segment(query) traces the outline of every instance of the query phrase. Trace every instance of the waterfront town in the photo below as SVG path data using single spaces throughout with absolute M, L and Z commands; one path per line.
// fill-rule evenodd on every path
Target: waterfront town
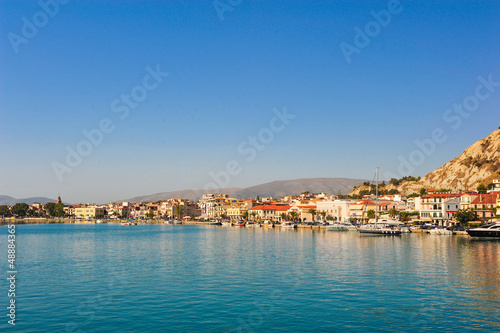
M 457 213 L 469 212 L 471 217 L 464 222 L 478 224 L 498 219 L 500 215 L 500 179 L 496 179 L 487 186 L 480 184 L 476 191 L 466 191 L 455 193 L 445 189 L 421 189 L 419 194 L 415 193 L 407 196 L 399 194 L 382 194 L 377 197 L 372 193 L 355 196 L 305 192 L 300 194 L 288 195 L 280 198 L 260 197 L 242 199 L 232 198 L 223 193 L 211 194 L 204 194 L 200 200 L 196 202 L 181 198 L 172 198 L 155 202 L 122 202 L 103 204 L 90 204 L 65 205 L 59 196 L 56 202 L 43 204 L 37 203 L 29 204 L 17 203 L 12 206 L 0 205 L 0 214 L 3 222 L 13 219 L 26 218 L 34 222 L 38 219 L 57 218 L 73 219 L 82 222 L 92 222 L 102 219 L 157 221 L 175 219 L 181 221 L 208 221 L 219 220 L 236 221 L 243 220 L 260 222 L 267 221 L 278 223 L 289 221 L 304 223 L 329 223 L 334 221 L 358 223 L 366 222 L 376 216 L 387 216 L 407 223 L 451 226 L 463 223 L 464 219 L 457 219 Z

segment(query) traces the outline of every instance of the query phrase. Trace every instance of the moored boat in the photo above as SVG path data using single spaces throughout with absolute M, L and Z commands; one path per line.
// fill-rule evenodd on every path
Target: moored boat
M 347 231 L 351 230 L 355 231 L 356 229 L 356 227 L 351 224 L 345 223 L 334 223 L 334 224 L 326 226 L 326 230 L 331 231 Z
M 499 238 L 500 240 L 500 222 L 493 222 L 476 228 L 468 229 L 467 232 L 471 237 L 486 238 Z
M 269 228 L 274 228 L 274 223 L 272 221 L 268 220 L 266 220 L 265 222 L 264 220 L 263 226 Z
M 376 196 L 375 207 L 375 217 L 374 222 L 371 222 L 358 228 L 360 235 L 383 235 L 392 236 L 401 235 L 401 228 L 400 226 L 401 222 L 392 220 L 388 220 L 384 219 L 379 222 L 378 213 L 378 183 L 379 169 L 377 166 L 376 173 L 376 191 L 375 198 Z
M 297 225 L 295 223 L 291 222 L 282 222 L 281 224 L 281 228 L 286 229 L 292 229 L 297 228 Z
M 453 231 L 446 228 L 446 227 L 439 226 L 435 228 L 429 230 L 429 234 L 438 235 L 453 235 Z
M 240 220 L 234 223 L 235 228 L 236 227 L 245 227 L 245 221 L 241 220 Z

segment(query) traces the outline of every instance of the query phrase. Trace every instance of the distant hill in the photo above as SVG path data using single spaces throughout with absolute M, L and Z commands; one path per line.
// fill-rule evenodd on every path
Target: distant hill
M 38 203 L 44 204 L 48 202 L 56 202 L 56 200 L 44 197 L 34 197 L 18 199 L 8 196 L 4 195 L 0 195 L 0 205 L 7 205 L 11 206 L 15 204 L 16 203 L 25 203 L 29 204 Z
M 203 194 L 216 192 L 228 194 L 230 197 L 241 198 L 253 198 L 257 196 L 264 197 L 272 196 L 276 198 L 287 195 L 300 194 L 306 191 L 314 193 L 319 193 L 323 192 L 329 194 L 347 194 L 353 187 L 367 181 L 362 179 L 334 178 L 305 178 L 307 179 L 285 180 L 275 181 L 246 188 L 227 188 L 214 191 L 198 190 L 185 190 L 159 193 L 150 195 L 140 196 L 120 201 L 142 202 L 151 202 L 173 198 L 185 198 L 193 201 L 197 201 L 201 198 Z
M 259 196 L 264 197 L 272 196 L 276 198 L 288 195 L 296 194 L 300 194 L 306 191 L 313 193 L 317 193 L 338 194 L 338 193 L 345 194 L 349 193 L 353 188 L 355 186 L 361 184 L 367 180 L 360 179 L 338 178 L 304 178 L 306 179 L 286 180 L 275 181 L 242 189 L 236 193 L 238 198 L 246 198 Z
M 158 193 L 150 195 L 139 196 L 132 198 L 124 200 L 116 201 L 119 202 L 123 201 L 136 202 L 153 202 L 162 200 L 166 200 L 170 198 L 183 198 L 195 201 L 199 200 L 203 194 L 209 193 L 222 192 L 234 197 L 234 193 L 242 189 L 240 188 L 228 188 L 215 191 L 195 190 L 183 190 L 167 192 Z
M 464 190 L 475 190 L 480 183 L 487 185 L 491 183 L 495 179 L 500 179 L 500 129 L 497 129 L 487 137 L 476 142 L 464 150 L 462 154 L 445 164 L 441 167 L 427 174 L 419 181 L 404 181 L 397 185 L 389 184 L 384 187 L 384 190 L 390 190 L 395 189 L 404 194 L 418 193 L 421 188 L 430 189 L 449 189 L 456 192 Z M 369 190 L 369 187 L 361 185 L 349 194 L 358 194 L 362 190 Z

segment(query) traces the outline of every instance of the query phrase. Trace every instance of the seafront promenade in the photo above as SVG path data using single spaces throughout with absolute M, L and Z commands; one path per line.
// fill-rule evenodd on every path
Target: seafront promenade
M 64 218 L 26 218 L 22 219 L 18 218 L 4 218 L 0 220 L 0 226 L 12 224 L 16 224 L 20 225 L 27 224 L 86 224 L 90 225 L 95 224 L 102 224 L 99 222 L 95 222 L 98 220 L 79 220 Z M 216 227 L 220 227 L 220 225 L 214 225 L 213 222 L 207 221 L 202 221 L 188 220 L 176 225 L 203 225 Z M 324 225 L 296 224 L 298 229 L 322 230 L 326 231 L 326 226 Z M 137 223 L 141 225 L 160 225 L 165 224 L 165 220 L 138 220 Z M 110 220 L 104 220 L 104 224 L 120 224 L 130 222 L 126 219 L 114 219 Z M 415 229 L 410 231 L 413 233 L 429 233 L 429 229 Z M 453 235 L 468 235 L 466 231 L 453 231 Z M 281 225 L 277 224 L 273 227 L 264 227 L 267 229 L 281 229 Z

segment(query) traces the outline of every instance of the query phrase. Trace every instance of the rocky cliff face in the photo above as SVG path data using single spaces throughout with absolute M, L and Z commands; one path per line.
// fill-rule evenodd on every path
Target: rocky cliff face
M 390 184 L 384 187 L 384 190 L 396 189 L 403 194 L 418 193 L 421 188 L 445 189 L 449 189 L 453 191 L 468 190 L 475 190 L 480 183 L 487 185 L 495 179 L 500 179 L 500 128 L 485 138 L 476 142 L 465 150 L 462 154 L 446 164 L 423 177 L 420 181 L 404 181 L 397 186 Z M 359 186 L 350 194 L 358 194 L 360 190 L 369 188 L 365 186 Z
M 500 143 L 500 128 L 485 138 L 476 142 L 465 150 L 461 155 L 423 177 L 421 181 L 422 185 L 426 187 L 457 189 L 475 189 L 480 183 L 489 184 L 495 177 L 500 178 Z

